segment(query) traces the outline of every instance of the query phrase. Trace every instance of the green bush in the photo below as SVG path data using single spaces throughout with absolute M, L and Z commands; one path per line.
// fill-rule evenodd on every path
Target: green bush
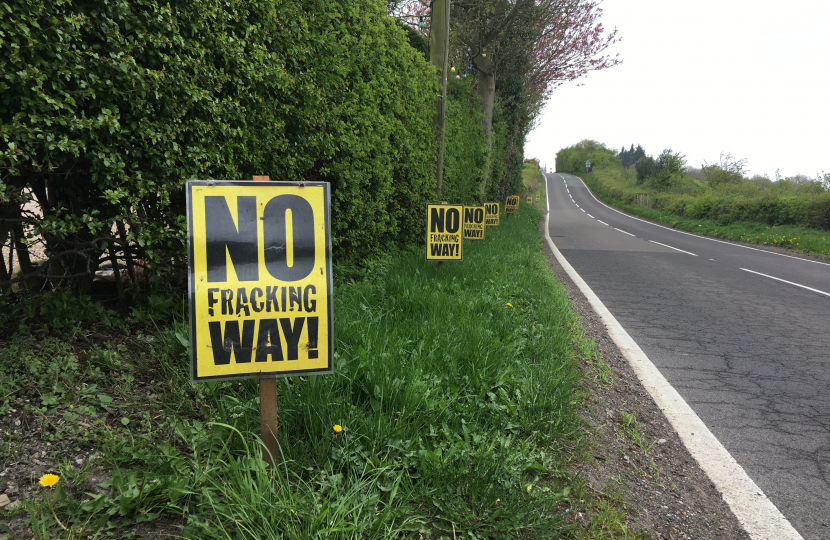
M 26 200 L 37 199 L 44 215 L 24 214 L 29 232 L 41 236 L 53 258 L 43 273 L 69 278 L 68 284 L 83 288 L 107 247 L 116 244 L 160 268 L 181 266 L 185 260 L 184 181 L 193 178 L 244 179 L 262 173 L 276 180 L 325 180 L 332 184 L 333 243 L 336 256 L 369 252 L 398 239 L 421 234 L 420 208 L 432 193 L 435 161 L 433 114 L 437 83 L 433 70 L 377 0 L 274 2 L 263 0 L 111 1 L 9 0 L 0 24 L 0 92 L 1 168 L 5 170 L 0 188 L 0 238 L 7 240 Z M 123 224 L 124 236 L 111 233 L 113 224 Z
M 483 178 L 486 161 L 486 153 L 485 140 L 482 123 L 483 113 L 481 99 L 470 83 L 465 80 L 460 81 L 452 80 L 448 82 L 448 94 L 445 133 L 445 150 L 442 193 L 445 200 L 463 204 L 477 203 L 480 198 L 480 185 Z
M 570 172 L 575 173 L 586 172 L 585 161 L 590 161 L 593 170 L 610 167 L 621 167 L 620 159 L 613 150 L 598 142 L 586 139 L 573 146 L 561 150 L 557 153 L 556 162 L 556 170 L 559 172 Z

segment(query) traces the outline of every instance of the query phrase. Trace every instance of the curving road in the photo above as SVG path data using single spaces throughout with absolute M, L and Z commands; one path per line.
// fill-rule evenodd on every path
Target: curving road
M 690 235 L 621 214 L 597 201 L 578 177 L 565 174 L 546 174 L 550 208 L 549 234 L 559 250 L 666 378 L 759 487 L 806 540 L 830 539 L 830 265 Z

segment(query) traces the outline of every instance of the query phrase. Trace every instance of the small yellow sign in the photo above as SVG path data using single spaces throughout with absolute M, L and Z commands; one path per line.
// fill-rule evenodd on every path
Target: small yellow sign
M 189 264 L 191 379 L 195 381 L 248 377 L 261 377 L 332 372 L 332 288 L 329 184 L 320 182 L 187 181 L 187 204 Z
M 483 240 L 485 237 L 485 206 L 464 206 L 463 233 L 463 238 L 469 240 Z
M 462 223 L 463 205 L 435 204 L 427 204 L 426 237 L 426 261 L 462 261 Z
M 540 201 L 540 193 L 536 193 L 535 197 L 535 201 L 538 202 Z
M 508 196 L 506 200 L 505 210 L 507 214 L 515 213 L 519 205 L 519 196 L 516 195 L 512 196 Z
M 531 196 L 528 196 L 526 199 L 527 204 L 532 204 L 533 201 Z
M 485 226 L 498 226 L 500 218 L 500 203 L 494 202 L 489 203 L 485 203 Z

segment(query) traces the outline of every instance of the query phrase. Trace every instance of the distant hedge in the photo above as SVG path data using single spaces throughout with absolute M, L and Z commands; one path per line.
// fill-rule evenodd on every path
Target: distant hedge
M 781 180 L 782 186 L 772 185 L 764 189 L 745 190 L 751 194 L 741 194 L 740 186 L 722 186 L 718 188 L 705 190 L 698 196 L 681 193 L 659 192 L 636 184 L 634 172 L 614 167 L 594 170 L 591 174 L 596 190 L 599 194 L 630 204 L 637 204 L 637 194 L 648 194 L 650 207 L 665 213 L 692 219 L 710 219 L 723 224 L 746 221 L 764 223 L 768 225 L 793 225 L 830 231 L 830 191 L 811 193 L 787 193 L 798 189 L 786 185 L 786 180 Z
M 37 270 L 26 261 L 31 246 L 21 246 L 23 270 L 53 276 L 52 283 L 83 289 L 90 273 L 113 245 L 133 259 L 157 261 L 156 269 L 185 262 L 184 181 L 191 178 L 246 179 L 261 173 L 278 180 L 322 180 L 332 183 L 333 240 L 336 258 L 369 253 L 393 241 L 421 234 L 421 206 L 432 197 L 435 156 L 433 124 L 434 101 L 438 87 L 433 68 L 409 44 L 405 33 L 386 13 L 384 3 L 374 0 L 280 2 L 248 0 L 119 1 L 7 0 L 0 22 L 0 239 L 19 242 L 23 229 L 40 236 L 51 262 Z M 42 216 L 21 209 L 33 197 L 41 205 Z

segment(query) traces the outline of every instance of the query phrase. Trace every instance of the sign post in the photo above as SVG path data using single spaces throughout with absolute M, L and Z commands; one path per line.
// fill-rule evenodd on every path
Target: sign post
M 426 261 L 438 261 L 439 265 L 445 261 L 463 261 L 462 226 L 464 205 L 436 204 L 426 204 L 427 213 L 426 228 Z
M 191 380 L 201 381 L 256 377 L 260 379 L 261 438 L 265 447 L 264 458 L 271 468 L 278 459 L 276 376 L 332 373 L 333 369 L 332 298 L 332 277 L 329 184 L 320 182 L 187 181 Z
M 512 196 L 508 196 L 506 200 L 505 208 L 506 216 L 506 220 L 510 214 L 514 214 L 518 208 L 519 202 L 519 195 L 514 195 Z
M 463 211 L 463 238 L 467 240 L 484 240 L 485 236 L 485 206 L 464 206 Z
M 498 226 L 500 218 L 500 209 L 499 207 L 500 203 L 496 202 L 489 203 L 485 203 L 485 226 Z
M 589 160 L 586 160 L 585 167 L 586 165 L 586 172 L 590 172 L 590 170 L 591 164 Z

